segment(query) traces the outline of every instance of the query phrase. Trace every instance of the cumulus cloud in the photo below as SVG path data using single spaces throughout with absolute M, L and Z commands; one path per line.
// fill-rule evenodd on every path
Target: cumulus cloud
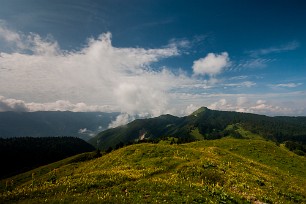
M 79 101 L 83 101 L 87 104 L 100 104 L 98 108 L 103 105 L 115 107 L 119 111 L 135 114 L 144 113 L 156 116 L 166 111 L 169 107 L 169 91 L 173 88 L 183 84 L 191 84 L 192 79 L 183 74 L 175 74 L 165 68 L 152 70 L 150 66 L 151 64 L 165 58 L 179 55 L 178 48 L 173 45 L 155 49 L 133 48 L 121 48 L 113 47 L 111 43 L 111 33 L 104 33 L 96 39 L 92 38 L 88 40 L 88 44 L 80 50 L 76 51 L 62 51 L 56 41 L 52 41 L 52 38 L 46 40 L 35 34 L 30 34 L 26 37 L 20 37 L 10 38 L 11 40 L 19 41 L 21 40 L 24 47 L 20 46 L 14 53 L 2 52 L 0 60 L 0 93 L 6 97 L 22 99 L 24 101 L 34 101 L 31 110 L 41 105 L 40 109 L 50 109 L 51 104 L 47 104 L 51 101 L 56 101 L 58 108 L 62 102 L 62 107 L 75 110 L 75 104 L 82 105 Z M 72 109 L 65 101 L 74 104 Z
M 27 111 L 50 110 L 93 111 L 118 111 L 127 113 L 131 115 L 150 116 L 156 116 L 167 113 L 182 115 L 181 110 L 185 110 L 190 103 L 178 110 L 171 105 L 178 100 L 170 93 L 177 92 L 182 93 L 187 92 L 195 85 L 207 89 L 211 88 L 208 81 L 202 81 L 188 76 L 183 72 L 174 73 L 165 67 L 151 69 L 151 64 L 165 58 L 176 56 L 180 54 L 178 47 L 182 47 L 186 42 L 172 43 L 161 48 L 150 49 L 138 48 L 122 48 L 114 47 L 111 42 L 111 33 L 105 33 L 96 38 L 89 38 L 87 44 L 82 49 L 74 51 L 61 50 L 57 42 L 50 37 L 44 38 L 32 33 L 28 35 L 16 33 L 17 38 L 10 38 L 18 44 L 12 52 L 2 51 L 0 59 L 0 92 L 4 97 L 22 100 L 25 105 Z M 8 106 L 2 110 L 9 110 Z
M 224 52 L 220 54 L 209 53 L 206 57 L 200 59 L 193 62 L 193 70 L 194 74 L 199 75 L 212 75 L 212 76 L 220 73 L 224 67 L 228 66 L 230 61 L 229 57 L 227 52 Z

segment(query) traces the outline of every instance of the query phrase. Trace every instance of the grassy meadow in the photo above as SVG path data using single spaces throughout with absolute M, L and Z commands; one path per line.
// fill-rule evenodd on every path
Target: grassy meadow
M 157 144 L 147 144 L 147 143 L 131 145 L 117 150 L 98 158 L 88 154 L 78 155 L 1 181 L 0 203 L 107 203 L 262 203 L 306 203 L 306 158 L 295 154 L 272 142 L 259 139 L 242 139 L 225 138 L 217 140 L 207 140 L 179 145 L 175 144 L 171 145 L 165 142 Z

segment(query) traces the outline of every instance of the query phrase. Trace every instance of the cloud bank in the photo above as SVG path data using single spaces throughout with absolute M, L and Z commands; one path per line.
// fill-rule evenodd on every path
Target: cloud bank
M 82 102 L 80 103 L 71 103 L 70 101 L 64 100 L 58 100 L 54 102 L 43 103 L 39 103 L 31 102 L 28 103 L 22 100 L 20 100 L 9 98 L 5 98 L 4 96 L 0 96 L 0 112 L 9 111 L 23 112 L 46 111 L 62 111 L 83 112 L 115 112 L 116 110 L 114 107 L 105 105 L 86 105 L 88 104 Z

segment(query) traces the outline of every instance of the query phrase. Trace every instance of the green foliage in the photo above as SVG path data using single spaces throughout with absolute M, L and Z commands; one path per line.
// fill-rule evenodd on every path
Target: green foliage
M 306 145 L 301 144 L 297 142 L 291 141 L 286 141 L 284 144 L 286 148 L 287 148 L 291 151 L 292 151 L 298 155 L 303 156 L 305 156 L 306 154 Z
M 204 136 L 200 133 L 198 128 L 194 128 L 196 129 L 191 130 L 190 135 L 195 139 L 200 140 L 205 138 L 205 136 Z
M 2 189 L 0 195 L 0 202 L 5 203 L 72 203 L 154 203 L 257 203 L 306 203 L 306 177 L 305 173 L 306 165 L 306 158 L 298 156 L 284 148 L 264 140 L 242 140 L 227 138 L 217 140 L 208 140 L 179 145 L 162 143 L 154 144 L 145 143 L 132 145 L 113 151 L 98 158 L 78 163 L 72 162 L 84 156 L 77 156 L 43 167 L 51 170 L 38 169 L 1 181 Z

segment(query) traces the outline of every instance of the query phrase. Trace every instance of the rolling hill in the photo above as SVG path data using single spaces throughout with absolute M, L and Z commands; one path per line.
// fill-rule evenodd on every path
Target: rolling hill
M 88 112 L 71 112 L 67 111 L 63 112 L 59 111 L 40 111 L 38 112 L 0 112 L 0 138 L 23 137 L 27 136 L 36 137 L 63 136 L 72 136 L 81 138 L 87 140 L 97 133 L 107 128 L 110 122 L 114 120 L 119 113 Z
M 170 115 L 163 115 L 155 118 L 143 119 L 138 119 L 124 126 L 106 130 L 100 133 L 89 141 L 93 145 L 103 150 L 105 150 L 110 147 L 114 148 L 118 144 L 126 144 L 141 140 L 157 140 L 164 137 L 174 137 L 187 140 L 217 139 L 228 136 L 243 138 L 242 133 L 246 131 L 264 138 L 270 140 L 281 143 L 287 141 L 291 141 L 305 145 L 306 143 L 306 117 L 271 117 L 255 114 L 234 112 L 211 110 L 205 107 L 202 107 L 190 115 L 185 117 L 177 117 Z
M 149 143 L 131 145 L 117 150 L 98 158 L 87 160 L 77 159 L 85 156 L 84 154 L 65 159 L 1 181 L 0 186 L 0 203 L 131 203 L 241 203 L 306 203 L 306 197 L 306 158 L 295 154 L 289 151 L 281 145 L 277 145 L 273 142 L 260 139 L 235 139 L 226 137 L 221 139 L 199 141 L 186 144 L 172 145 L 161 142 L 157 144 L 147 144 Z

